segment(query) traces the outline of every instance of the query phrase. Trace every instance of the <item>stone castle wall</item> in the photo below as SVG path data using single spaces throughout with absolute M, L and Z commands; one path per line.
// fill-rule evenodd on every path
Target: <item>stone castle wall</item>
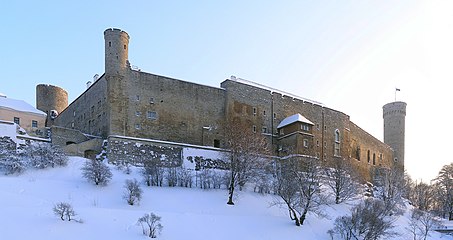
M 123 94 L 125 98 L 112 99 L 111 103 L 111 116 L 125 116 L 119 121 L 111 122 L 111 129 L 116 129 L 109 134 L 114 134 L 144 138 L 157 139 L 161 140 L 192 144 L 214 146 L 214 140 L 222 140 L 224 115 L 225 92 L 223 89 L 206 86 L 160 76 L 142 72 L 131 70 L 122 84 Z M 119 108 L 117 105 L 123 105 Z
M 238 119 L 250 126 L 250 131 L 265 135 L 269 144 L 273 149 L 273 155 L 281 155 L 277 130 L 278 124 L 287 117 L 299 113 L 314 123 L 309 154 L 325 161 L 352 159 L 357 155 L 357 149 L 360 148 L 360 160 L 352 161 L 365 173 L 375 166 L 387 167 L 391 162 L 393 151 L 386 145 L 371 136 L 351 122 L 349 116 L 341 112 L 328 108 L 317 102 L 302 98 L 257 84 L 246 84 L 246 81 L 232 78 L 221 83 L 221 88 L 216 88 L 147 73 L 131 69 L 128 59 L 129 36 L 125 32 L 118 29 L 108 29 L 104 32 L 105 44 L 105 74 L 64 110 L 54 123 L 66 128 L 73 128 L 89 134 L 108 138 L 111 145 L 110 157 L 120 160 L 124 158 L 140 159 L 142 151 L 154 153 L 159 150 L 148 144 L 138 143 L 136 150 L 128 149 L 129 143 L 119 136 L 146 139 L 151 139 L 189 144 L 220 147 L 224 146 L 224 128 L 227 121 Z M 340 154 L 335 154 L 335 134 L 338 130 L 340 137 Z M 303 146 L 303 137 L 296 137 L 296 147 Z M 374 164 L 367 162 L 368 150 L 375 159 Z M 168 154 L 174 154 L 180 150 L 169 149 Z M 169 146 L 161 146 L 163 150 Z
M 96 81 L 84 92 L 75 100 L 62 112 L 59 115 L 55 121 L 55 125 L 66 128 L 79 130 L 84 133 L 99 136 L 106 138 L 108 135 L 108 113 L 107 84 L 106 80 L 103 76 Z

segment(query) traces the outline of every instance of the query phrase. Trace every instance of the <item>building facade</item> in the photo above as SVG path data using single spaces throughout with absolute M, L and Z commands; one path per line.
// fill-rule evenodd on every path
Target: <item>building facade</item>
M 41 136 L 45 135 L 45 124 L 47 115 L 43 112 L 35 108 L 29 104 L 22 100 L 14 99 L 9 98 L 3 95 L 0 95 L 0 120 L 6 121 L 13 122 L 25 130 L 28 135 L 33 136 Z
M 53 123 L 57 126 L 82 132 L 86 134 L 98 136 L 105 139 L 123 137 L 164 141 L 218 148 L 222 148 L 225 144 L 224 133 L 226 122 L 232 119 L 240 120 L 248 125 L 253 132 L 264 135 L 272 149 L 272 154 L 276 156 L 286 156 L 290 154 L 296 154 L 318 158 L 326 161 L 339 160 L 349 160 L 366 176 L 373 167 L 392 167 L 395 152 L 391 147 L 375 138 L 352 122 L 347 114 L 329 108 L 318 102 L 306 99 L 246 80 L 233 77 L 222 82 L 218 88 L 157 75 L 132 69 L 128 60 L 129 35 L 120 29 L 108 29 L 104 31 L 105 49 L 105 73 L 94 81 L 81 95 L 58 114 Z

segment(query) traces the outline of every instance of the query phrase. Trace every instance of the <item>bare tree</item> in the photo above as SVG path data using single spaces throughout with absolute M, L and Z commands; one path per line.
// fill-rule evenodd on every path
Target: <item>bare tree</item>
M 178 168 L 173 166 L 171 167 L 166 168 L 165 175 L 166 180 L 169 187 L 175 187 L 177 186 L 178 176 Z
M 419 209 L 419 210 L 426 211 L 431 210 L 431 209 L 433 202 L 434 197 L 433 194 L 433 190 L 431 186 L 421 181 L 419 182 L 415 182 L 409 198 L 413 205 Z
M 411 216 L 411 220 L 407 228 L 412 234 L 414 240 L 426 240 L 429 235 L 429 232 L 441 226 L 441 222 L 436 219 L 430 214 L 428 212 L 422 211 L 418 209 L 413 209 L 412 212 Z
M 97 160 L 88 160 L 81 169 L 83 177 L 97 185 L 105 185 L 111 180 L 112 176 L 112 174 L 108 166 L 101 161 Z
M 307 215 L 310 212 L 321 216 L 325 216 L 321 207 L 327 203 L 327 196 L 323 193 L 321 180 L 322 174 L 320 164 L 318 159 L 304 156 L 299 156 L 295 155 L 281 160 L 281 164 L 277 174 L 278 182 L 277 192 L 283 202 L 287 206 L 291 220 L 294 220 L 297 226 L 303 225 Z
M 233 120 L 228 123 L 225 130 L 226 148 L 227 150 L 224 155 L 225 162 L 228 163 L 229 178 L 228 189 L 229 192 L 227 204 L 234 205 L 233 199 L 235 188 L 238 186 L 242 188 L 254 175 L 259 168 L 264 165 L 265 160 L 264 155 L 267 151 L 265 138 L 261 134 L 252 132 L 252 127 L 237 120 Z
M 334 223 L 334 228 L 327 232 L 332 235 L 338 235 L 342 239 L 349 240 L 354 239 L 356 240 L 361 239 L 366 240 L 391 239 L 397 235 L 397 233 L 393 231 L 395 218 L 389 216 L 384 202 L 381 200 L 369 198 L 354 207 L 351 211 L 351 216 L 342 216 L 337 218 Z
M 163 227 L 160 222 L 161 221 L 161 217 L 154 214 L 155 213 L 149 213 L 151 214 L 146 214 L 138 219 L 138 224 L 140 224 L 141 225 L 143 234 L 148 236 L 151 238 L 156 238 L 158 234 L 160 234 L 161 231 Z
M 132 180 L 128 179 L 125 182 L 124 188 L 124 192 L 123 197 L 127 202 L 129 205 L 133 205 L 140 202 L 142 195 L 143 192 L 141 188 L 140 187 L 139 182 L 135 179 Z
M 443 166 L 438 175 L 434 180 L 434 188 L 436 199 L 436 206 L 435 210 L 438 214 L 444 218 L 448 217 L 449 220 L 453 220 L 453 163 Z
M 151 159 L 144 161 L 144 167 L 142 171 L 142 175 L 146 182 L 148 186 L 162 186 L 165 174 L 165 170 L 163 167 L 159 156 L 153 156 Z
M 55 215 L 59 216 L 62 221 L 65 221 L 65 219 L 69 221 L 71 221 L 73 216 L 77 215 L 76 214 L 72 207 L 69 203 L 62 202 L 58 202 L 60 203 L 55 204 L 53 208 L 53 213 L 54 211 Z
M 373 181 L 374 181 L 374 196 L 380 199 L 384 202 L 386 208 L 390 214 L 398 214 L 402 213 L 403 197 L 405 189 L 405 185 L 404 172 L 400 169 L 395 167 L 390 169 L 382 168 L 378 168 L 375 173 Z
M 332 162 L 332 166 L 324 168 L 324 173 L 327 178 L 325 182 L 327 186 L 331 189 L 334 194 L 335 198 L 335 203 L 338 204 L 346 200 L 350 199 L 357 194 L 357 190 L 359 186 L 356 179 L 354 176 L 352 168 L 350 164 L 341 159 L 336 159 Z
M 178 172 L 177 174 L 178 178 L 179 186 L 182 187 L 187 187 L 191 188 L 193 180 L 192 181 L 193 175 L 190 169 L 187 169 L 182 167 Z

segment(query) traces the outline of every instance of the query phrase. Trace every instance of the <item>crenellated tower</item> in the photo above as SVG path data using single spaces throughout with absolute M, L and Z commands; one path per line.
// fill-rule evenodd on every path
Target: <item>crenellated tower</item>
M 384 130 L 384 142 L 391 147 L 394 151 L 394 160 L 397 165 L 404 167 L 404 160 L 405 138 L 405 123 L 406 109 L 407 103 L 398 101 L 389 103 L 383 106 Z
M 112 74 L 121 74 L 124 70 L 129 68 L 128 55 L 128 51 L 129 37 L 128 33 L 119 29 L 113 28 L 109 28 L 104 31 L 105 47 L 105 73 Z
M 105 47 L 105 77 L 107 84 L 107 95 L 108 107 L 107 111 L 108 131 L 109 134 L 114 134 L 125 135 L 129 127 L 127 120 L 128 118 L 128 105 L 126 99 L 130 98 L 127 85 L 131 81 L 128 81 L 130 76 L 130 65 L 128 59 L 128 52 L 129 36 L 126 32 L 116 28 L 109 28 L 104 31 Z

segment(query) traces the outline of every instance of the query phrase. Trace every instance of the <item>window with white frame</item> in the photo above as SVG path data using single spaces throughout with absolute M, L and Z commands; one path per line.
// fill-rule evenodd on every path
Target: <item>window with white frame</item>
M 306 124 L 302 124 L 301 127 L 302 130 L 307 132 L 310 131 L 310 125 Z

